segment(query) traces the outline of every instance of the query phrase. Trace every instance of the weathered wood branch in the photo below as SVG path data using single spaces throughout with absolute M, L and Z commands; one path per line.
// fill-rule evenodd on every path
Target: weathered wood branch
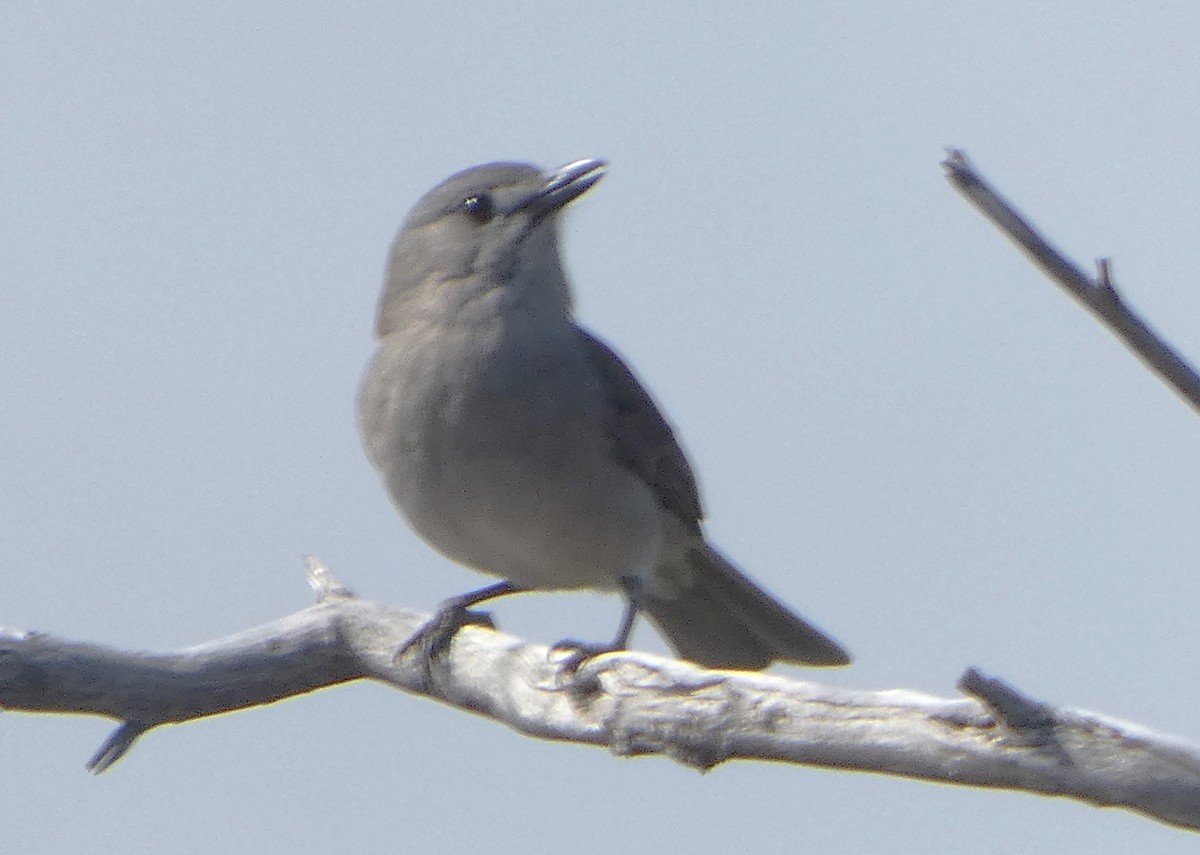
M 1097 278 L 1089 277 L 1069 261 L 978 173 L 961 150 L 951 149 L 947 158 L 942 164 L 952 185 L 1036 263 L 1047 276 L 1085 307 L 1165 382 L 1200 413 L 1200 374 L 1155 333 L 1122 299 L 1114 284 L 1109 259 L 1099 260 Z
M 447 654 L 429 672 L 411 656 L 394 662 L 394 653 L 428 616 L 357 599 L 320 564 L 310 560 L 309 575 L 320 596 L 316 605 L 259 627 L 173 654 L 128 652 L 27 631 L 0 633 L 0 707 L 16 711 L 104 715 L 122 723 L 88 764 L 97 773 L 111 766 L 150 728 L 269 703 L 354 679 L 375 679 L 494 719 L 531 736 L 607 747 L 618 756 L 660 754 L 704 771 L 731 759 L 755 759 L 893 774 L 942 782 L 1067 796 L 1097 805 L 1125 807 L 1177 826 L 1200 830 L 1200 748 L 1103 716 L 1036 703 L 1000 682 L 969 670 L 959 686 L 976 698 L 943 699 L 905 690 L 851 691 L 760 673 L 708 671 L 679 661 L 638 653 L 605 656 L 585 665 L 577 679 L 563 680 L 549 648 L 486 629 L 464 628 Z

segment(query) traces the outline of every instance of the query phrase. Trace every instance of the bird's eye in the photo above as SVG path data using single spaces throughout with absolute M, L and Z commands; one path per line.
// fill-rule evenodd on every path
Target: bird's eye
M 493 200 L 487 193 L 470 196 L 464 199 L 460 206 L 465 213 L 478 223 L 483 224 L 492 220 L 495 213 Z

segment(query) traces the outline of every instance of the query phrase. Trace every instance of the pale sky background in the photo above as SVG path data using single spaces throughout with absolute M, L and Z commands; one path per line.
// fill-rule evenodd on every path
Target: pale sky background
M 1111 255 L 1126 298 L 1184 353 L 1200 359 L 1200 148 L 1200 3 L 762 3 L 535 3 L 5 3 L 0 13 L 0 624 L 133 648 L 175 649 L 243 629 L 309 605 L 301 555 L 318 554 L 361 596 L 424 609 L 485 579 L 450 565 L 406 530 L 362 454 L 352 412 L 389 240 L 413 201 L 452 171 L 487 160 L 522 159 L 549 167 L 590 155 L 610 160 L 611 173 L 571 214 L 564 242 L 582 319 L 628 358 L 676 424 L 701 478 L 712 538 L 764 584 L 846 644 L 858 658 L 849 670 L 783 672 L 845 687 L 917 689 L 945 696 L 971 664 L 1055 704 L 1095 709 L 1198 742 L 1200 419 L 957 197 L 939 168 L 945 145 L 957 145 L 1075 260 Z M 112 728 L 104 719 L 0 714 L 0 850 L 6 853 L 539 852 L 1193 853 L 1198 838 L 1128 813 L 1020 794 L 955 788 L 863 774 L 735 762 L 703 777 L 663 759 L 619 760 L 598 749 L 538 742 L 481 719 L 376 685 L 359 684 L 150 734 L 112 772 L 95 779 L 82 766 Z M 557 594 L 498 604 L 500 625 L 530 638 L 609 637 L 620 609 L 615 599 Z M 636 645 L 663 649 L 645 626 Z

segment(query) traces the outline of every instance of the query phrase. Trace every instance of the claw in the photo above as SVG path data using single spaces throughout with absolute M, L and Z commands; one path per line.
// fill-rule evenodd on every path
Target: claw
M 434 663 L 448 651 L 456 634 L 465 626 L 478 626 L 494 630 L 496 626 L 489 612 L 475 611 L 469 607 L 485 601 L 516 593 L 522 593 L 524 589 L 505 581 L 445 601 L 438 608 L 431 619 L 413 634 L 393 655 L 393 663 L 397 662 L 412 651 L 419 656 L 427 686 L 431 683 Z
M 560 660 L 558 674 L 560 684 L 564 677 L 575 683 L 581 683 L 577 679 L 579 669 L 587 662 L 602 655 L 626 650 L 633 624 L 640 609 L 634 581 L 623 580 L 628 598 L 619 629 L 613 641 L 607 644 L 588 643 L 572 639 L 565 639 L 558 642 L 550 648 L 550 654 L 568 651 L 566 656 Z M 575 686 L 585 690 L 598 688 L 598 681 L 585 681 L 586 685 Z
M 448 651 L 459 630 L 466 626 L 476 626 L 492 629 L 496 628 L 489 612 L 472 610 L 456 604 L 449 604 L 437 610 L 432 618 L 414 633 L 393 655 L 393 662 L 397 663 L 407 654 L 414 653 L 419 661 L 425 687 L 434 685 L 434 667 Z
M 474 611 L 456 604 L 450 604 L 439 609 L 432 618 L 418 629 L 395 653 L 392 661 L 398 661 L 409 652 L 418 651 L 427 659 L 437 659 L 446 653 L 459 630 L 467 626 L 476 626 L 492 629 L 496 628 L 490 613 L 483 611 Z
M 561 675 L 573 677 L 584 664 L 595 658 L 610 653 L 625 651 L 624 645 L 588 643 L 572 639 L 564 639 L 553 645 L 550 649 L 551 654 L 566 652 L 566 655 L 557 662 Z

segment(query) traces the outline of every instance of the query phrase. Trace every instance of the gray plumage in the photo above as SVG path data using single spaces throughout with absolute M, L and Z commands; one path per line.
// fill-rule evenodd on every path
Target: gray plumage
M 840 646 L 766 594 L 706 542 L 701 531 L 702 510 L 694 475 L 670 427 L 645 389 L 611 348 L 576 324 L 558 246 L 557 218 L 562 209 L 600 179 L 606 165 L 589 159 L 546 174 L 526 164 L 494 163 L 462 171 L 425 194 L 406 219 L 392 248 L 376 328 L 379 345 L 359 393 L 359 417 L 364 443 L 395 504 L 417 533 L 449 558 L 507 581 L 519 589 L 588 589 L 620 591 L 635 610 L 647 613 L 681 656 L 711 667 L 758 669 L 778 660 L 813 665 L 845 665 L 850 659 Z M 470 604 L 513 589 L 450 601 Z

